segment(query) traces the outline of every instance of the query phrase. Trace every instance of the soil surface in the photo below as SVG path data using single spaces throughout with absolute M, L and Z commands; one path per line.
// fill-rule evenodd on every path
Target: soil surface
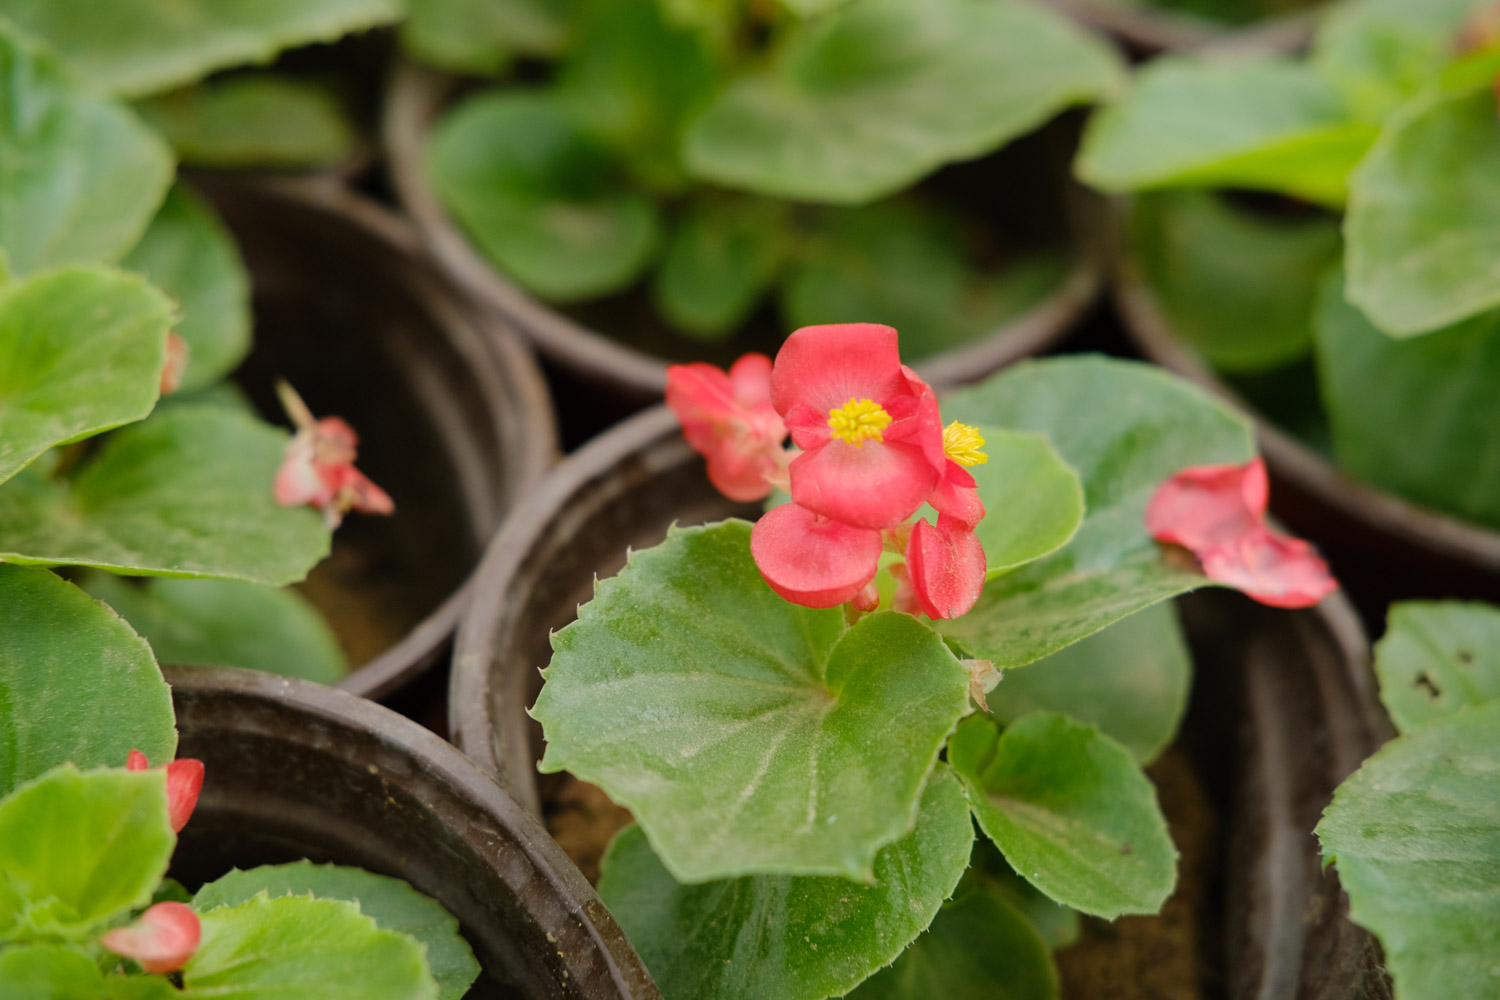
M 632 813 L 615 803 L 598 787 L 567 774 L 555 792 L 547 796 L 544 805 L 545 822 L 549 832 L 593 885 L 598 883 L 600 872 L 600 862 L 609 843 L 615 834 L 633 821 Z

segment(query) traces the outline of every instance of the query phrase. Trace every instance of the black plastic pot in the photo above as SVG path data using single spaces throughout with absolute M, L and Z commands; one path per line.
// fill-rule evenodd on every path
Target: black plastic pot
M 497 317 L 477 312 L 426 265 L 420 244 L 407 226 L 380 206 L 325 182 L 283 180 L 272 182 L 204 176 L 197 180 L 232 229 L 248 264 L 254 291 L 255 348 L 236 376 L 267 420 L 286 423 L 273 391 L 275 378 L 287 377 L 318 416 L 342 415 L 361 433 L 360 467 L 394 496 L 398 512 L 391 518 L 351 516 L 335 535 L 332 555 L 313 571 L 303 589 L 331 621 L 355 668 L 338 685 L 366 697 L 386 696 L 433 664 L 453 633 L 467 597 L 468 580 L 504 513 L 530 490 L 554 460 L 557 432 L 545 383 L 524 344 Z
M 1274 612 L 1229 592 L 1211 591 L 1185 597 L 1179 604 L 1199 667 L 1193 704 L 1179 746 L 1231 834 L 1214 840 L 1203 895 L 1210 908 L 1199 919 L 1209 940 L 1204 961 L 1217 967 L 1232 1000 L 1327 1000 L 1386 995 L 1369 936 L 1350 923 L 1336 875 L 1321 868 L 1312 831 L 1335 787 L 1389 732 L 1374 696 L 1365 636 L 1349 604 L 1338 594 L 1308 612 Z M 536 780 L 542 733 L 524 712 L 541 688 L 538 671 L 550 658 L 548 633 L 574 619 L 577 605 L 591 598 L 594 576 L 607 577 L 623 566 L 627 549 L 660 541 L 671 521 L 687 524 L 731 516 L 755 517 L 758 508 L 727 502 L 714 491 L 668 410 L 657 408 L 634 418 L 567 458 L 507 524 L 489 550 L 457 641 L 450 693 L 450 729 L 459 746 L 508 785 L 517 799 L 538 812 L 548 792 Z
M 1166 51 L 1212 48 L 1221 50 L 1283 52 L 1294 51 L 1306 45 L 1328 4 L 1322 3 L 1246 25 L 1229 25 L 1183 13 L 1108 0 L 1050 0 L 1051 4 L 1091 27 L 1110 33 L 1135 54 L 1147 56 Z
M 171 873 L 191 889 L 234 868 L 305 859 L 359 866 L 404 880 L 442 903 L 458 920 L 483 969 L 469 998 L 660 1000 L 638 958 L 589 885 L 532 817 L 457 750 L 417 724 L 347 692 L 250 671 L 215 668 L 169 668 L 180 739 L 178 755 L 205 761 L 206 779 L 193 817 L 181 834 Z

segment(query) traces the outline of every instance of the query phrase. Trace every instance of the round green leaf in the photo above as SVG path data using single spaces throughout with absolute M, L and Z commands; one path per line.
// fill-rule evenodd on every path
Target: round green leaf
M 177 738 L 170 694 L 147 645 L 118 616 L 51 572 L 0 565 L 0 686 L 0 796 L 69 760 L 82 768 L 124 765 L 130 749 L 140 749 L 155 764 L 173 759 Z
M 1391 605 L 1386 635 L 1375 646 L 1375 669 L 1380 681 L 1381 700 L 1401 732 L 1466 707 L 1500 700 L 1500 608 L 1475 602 L 1440 602 L 1409 602 Z
M 184 163 L 216 167 L 316 167 L 334 164 L 351 154 L 359 137 L 341 101 L 327 86 L 265 71 L 217 79 L 141 101 L 135 106 L 144 118 L 167 138 Z
M 1102 97 L 1119 86 L 1122 68 L 1114 51 L 1055 12 L 1012 0 L 864 0 L 793 28 L 768 68 L 732 83 L 689 128 L 684 144 L 687 166 L 701 179 L 779 197 L 838 203 L 864 203 L 899 191 L 946 162 L 977 157 L 1038 126 L 1068 106 Z
M 557 55 L 567 43 L 572 0 L 423 0 L 408 4 L 408 15 L 401 27 L 401 39 L 407 51 L 416 58 L 438 68 L 457 73 L 494 74 L 505 67 L 514 53 L 548 56 Z
M 1043 435 L 982 426 L 977 429 L 984 439 L 988 462 L 970 467 L 988 514 L 975 530 L 985 550 L 988 574 L 993 576 L 1050 554 L 1072 540 L 1084 517 L 1084 492 L 1077 473 L 1066 464 Z
M 0 950 L 0 986 L 4 987 L 7 1000 L 99 1000 L 104 990 L 104 981 L 98 968 L 83 954 L 65 947 L 53 945 L 32 945 Z
M 779 203 L 739 198 L 713 198 L 693 202 L 675 227 L 653 285 L 654 300 L 664 317 L 679 330 L 700 340 L 722 340 L 734 334 L 764 298 L 787 254 L 791 240 L 790 219 Z
M 680 880 L 693 882 L 744 874 L 835 874 L 867 880 L 878 849 L 907 833 L 916 817 L 922 788 L 951 728 L 967 708 L 968 673 L 933 631 L 909 616 L 888 612 L 868 615 L 849 629 L 842 608 L 807 609 L 781 599 L 763 582 L 749 551 L 750 524 L 733 520 L 705 527 L 672 530 L 663 544 L 634 554 L 618 577 L 601 582 L 576 622 L 553 636 L 554 655 L 532 715 L 545 727 L 547 746 L 542 771 L 568 770 L 602 788 L 634 813 L 666 867 Z
M 316 898 L 344 900 L 357 903 L 361 912 L 385 930 L 398 931 L 424 944 L 427 961 L 439 987 L 438 1000 L 460 1000 L 481 971 L 469 945 L 460 934 L 458 922 L 441 904 L 414 889 L 406 882 L 356 868 L 333 865 L 317 865 L 305 860 L 287 864 L 262 866 L 246 871 L 236 870 L 202 887 L 192 901 L 195 910 L 202 914 L 223 906 L 236 906 L 264 892 L 271 898 L 312 894 Z
M 1050 949 L 1066 948 L 1079 940 L 1082 922 L 1078 911 L 1059 904 L 1041 892 L 1016 873 L 991 840 L 986 837 L 976 838 L 971 865 L 954 898 L 960 898 L 972 888 L 997 895 L 1024 917 L 1036 930 Z
M 1152 785 L 1124 747 L 1095 729 L 1057 713 L 1036 712 L 1012 722 L 1000 734 L 984 716 L 972 716 L 961 724 L 949 744 L 949 761 L 964 782 L 975 818 L 1018 873 L 1055 901 L 1110 920 L 1124 913 L 1156 913 L 1175 885 L 1177 852 L 1171 840 Z
M 653 853 L 641 828 L 631 826 L 617 835 L 604 859 L 599 891 L 668 1000 L 814 1000 L 843 994 L 897 956 L 931 921 L 959 881 L 969 857 L 974 835 L 959 784 L 941 763 L 928 781 L 914 830 L 878 852 L 870 885 L 835 877 L 758 875 L 693 885 L 679 885 Z
M 157 400 L 172 312 L 169 301 L 139 278 L 102 268 L 78 267 L 0 286 L 0 482 L 4 482 L 51 446 L 81 439 L 147 416 Z
M 1326 857 L 1337 865 L 1340 880 L 1349 897 L 1351 917 L 1379 936 L 1398 996 L 1406 1000 L 1494 997 L 1500 981 L 1500 812 L 1500 701 L 1480 707 L 1466 708 L 1413 728 L 1378 752 L 1340 786 L 1316 831 Z

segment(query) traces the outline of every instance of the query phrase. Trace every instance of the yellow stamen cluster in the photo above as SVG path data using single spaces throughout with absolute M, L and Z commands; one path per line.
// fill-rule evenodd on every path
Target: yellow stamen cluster
M 891 424 L 893 418 L 883 407 L 869 399 L 857 399 L 851 397 L 844 406 L 830 410 L 828 423 L 833 436 L 857 447 L 861 447 L 865 440 L 872 439 L 878 442 L 883 442 L 882 431 Z
M 985 444 L 985 440 L 973 427 L 954 421 L 945 428 L 943 436 L 944 451 L 947 457 L 965 467 L 988 463 L 988 456 L 981 450 Z

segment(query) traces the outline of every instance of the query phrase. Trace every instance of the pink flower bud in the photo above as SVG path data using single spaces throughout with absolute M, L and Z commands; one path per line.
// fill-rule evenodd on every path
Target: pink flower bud
M 358 436 L 347 422 L 335 416 L 316 420 L 301 399 L 287 383 L 280 382 L 277 388 L 283 403 L 297 430 L 287 445 L 273 485 L 273 494 L 279 505 L 291 507 L 309 505 L 320 509 L 329 528 L 337 528 L 348 511 L 384 515 L 392 514 L 395 508 L 392 498 L 353 465 L 357 455 Z
M 205 776 L 205 766 L 201 760 L 190 758 L 173 760 L 165 766 L 169 821 L 174 832 L 180 832 L 186 824 L 195 808 Z M 148 758 L 138 750 L 132 748 L 127 757 L 126 769 L 133 771 L 147 770 L 149 766 Z
M 161 974 L 178 970 L 189 960 L 198 947 L 201 939 L 201 925 L 198 917 L 188 905 L 178 902 L 163 902 L 151 906 L 132 924 L 109 931 L 101 939 L 104 947 L 117 954 L 133 959 L 148 973 Z

